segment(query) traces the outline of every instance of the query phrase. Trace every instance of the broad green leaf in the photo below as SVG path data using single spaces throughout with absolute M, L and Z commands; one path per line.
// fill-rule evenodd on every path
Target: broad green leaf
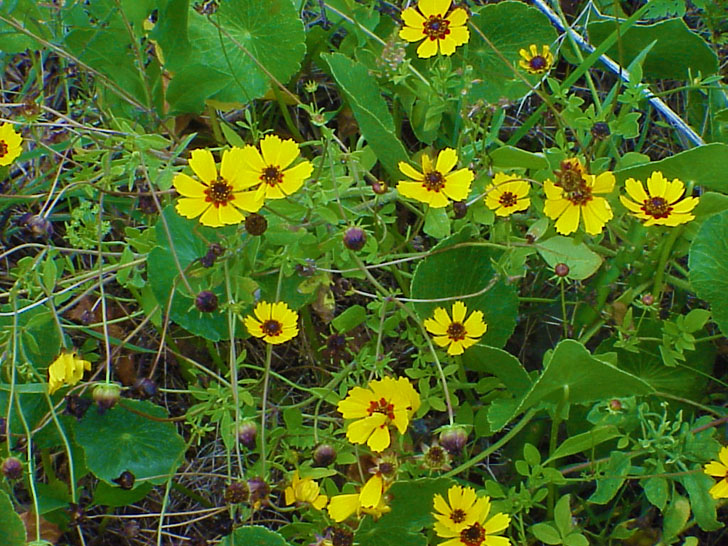
M 501 380 L 511 394 L 517 397 L 521 396 L 527 392 L 532 383 L 527 371 L 516 357 L 501 349 L 480 345 L 475 345 L 467 350 L 462 356 L 462 361 L 466 368 L 479 372 L 492 374 Z
M 615 44 L 606 54 L 625 67 L 644 49 L 654 41 L 655 44 L 647 55 L 643 64 L 644 77 L 649 80 L 662 79 L 687 80 L 689 69 L 693 77 L 700 71 L 703 76 L 716 73 L 718 69 L 718 60 L 716 55 L 708 44 L 697 34 L 691 31 L 682 19 L 671 19 L 648 25 L 635 25 L 623 34 L 619 48 Z M 588 25 L 590 41 L 595 45 L 600 44 L 615 28 L 614 21 L 596 21 Z M 620 58 L 620 52 L 625 56 Z
M 663 541 L 669 542 L 675 539 L 683 530 L 690 516 L 691 510 L 690 502 L 679 494 L 675 493 L 664 514 L 663 525 Z
M 728 170 L 723 167 L 728 163 L 728 145 L 721 143 L 712 143 L 678 153 L 662 160 L 615 171 L 615 175 L 619 183 L 623 185 L 626 178 L 634 178 L 646 184 L 647 179 L 653 171 L 660 171 L 669 179 L 678 178 L 687 183 L 691 182 L 704 188 L 728 194 Z
M 643 481 L 642 486 L 646 496 L 650 503 L 659 508 L 661 512 L 664 512 L 668 497 L 669 489 L 667 479 L 659 476 L 654 476 Z
M 9 19 L 13 19 L 23 28 L 38 36 L 47 40 L 51 38 L 48 27 L 45 23 L 51 16 L 51 12 L 56 9 L 50 5 L 42 5 L 36 0 L 17 0 L 0 2 L 0 14 Z M 2 53 L 7 54 L 21 53 L 27 49 L 33 50 L 42 48 L 40 44 L 33 38 L 4 22 L 0 22 L 0 44 L 2 44 Z
M 327 62 L 336 81 L 345 95 L 353 111 L 362 134 L 382 164 L 392 177 L 400 177 L 398 162 L 407 160 L 407 152 L 396 134 L 394 122 L 388 107 L 381 95 L 381 91 L 374 77 L 370 75 L 366 66 L 350 59 L 343 54 L 336 53 L 332 54 L 322 54 L 322 58 Z
M 474 67 L 474 76 L 481 81 L 474 84 L 469 96 L 473 100 L 481 98 L 491 103 L 495 103 L 503 97 L 512 100 L 525 96 L 531 89 L 518 75 L 522 76 L 534 86 L 542 78 L 537 75 L 530 75 L 518 66 L 520 48 L 528 49 L 531 44 L 554 46 L 557 35 L 547 17 L 538 10 L 521 2 L 506 1 L 486 6 L 474 12 L 470 22 L 482 32 L 497 51 L 484 41 L 475 29 L 471 29 L 469 42 L 464 51 L 465 62 Z
M 573 526 L 570 505 L 570 495 L 568 494 L 561 497 L 556 504 L 554 511 L 554 520 L 559 531 L 562 537 L 567 537 Z
M 569 277 L 576 280 L 583 280 L 591 276 L 598 270 L 602 263 L 602 258 L 594 252 L 584 243 L 578 243 L 572 238 L 560 236 L 556 236 L 548 239 L 535 245 L 538 251 L 552 269 L 559 263 L 565 263 L 569 268 Z
M 359 305 L 354 305 L 349 307 L 339 315 L 332 320 L 331 323 L 338 332 L 348 332 L 366 320 L 366 309 Z
M 725 525 L 717 520 L 716 507 L 716 502 L 709 493 L 709 489 L 715 484 L 714 480 L 703 472 L 701 468 L 695 468 L 696 472 L 684 474 L 678 478 L 687 491 L 692 509 L 695 519 L 699 526 L 704 531 L 713 531 L 721 528 Z
M 557 545 L 562 543 L 560 534 L 553 526 L 547 523 L 537 523 L 530 527 L 530 530 L 537 539 L 548 545 Z
M 548 162 L 542 153 L 535 153 L 511 146 L 501 146 L 488 154 L 493 166 L 502 169 L 531 169 L 536 170 L 549 168 Z
M 23 522 L 15 511 L 8 495 L 4 491 L 0 491 L 0 529 L 2 530 L 3 546 L 25 546 L 26 542 L 26 530 Z
M 305 38 L 303 25 L 291 0 L 229 0 L 219 3 L 219 8 L 211 19 L 196 12 L 191 2 L 171 0 L 166 10 L 160 10 L 160 16 L 152 36 L 161 46 L 167 69 L 174 73 L 166 94 L 173 112 L 198 112 L 202 110 L 206 100 L 213 100 L 217 103 L 242 104 L 263 96 L 272 84 L 268 73 L 284 85 L 298 71 L 305 52 Z
M 135 477 L 137 486 L 141 486 L 143 480 L 147 480 L 154 484 L 164 483 L 169 475 L 181 464 L 185 449 L 185 443 L 172 423 L 149 419 L 139 414 L 146 414 L 158 418 L 167 418 L 166 412 L 160 407 L 148 402 L 125 399 L 122 404 L 130 407 L 134 412 L 127 410 L 119 404 L 102 414 L 93 408 L 88 411 L 82 420 L 73 425 L 76 441 L 83 447 L 88 468 L 98 478 L 110 484 L 125 471 L 131 472 Z
M 53 313 L 44 306 L 38 306 L 23 310 L 30 302 L 21 299 L 17 305 L 17 310 L 22 310 L 15 318 L 19 334 L 18 338 L 23 351 L 29 362 L 39 370 L 50 365 L 60 353 L 61 339 L 57 323 Z M 0 316 L 0 329 L 12 327 L 14 320 L 12 316 Z M 0 309 L 3 313 L 13 312 L 13 307 L 9 305 L 2 305 Z
M 461 232 L 443 241 L 433 249 L 432 254 L 420 262 L 412 279 L 411 292 L 414 299 L 433 299 L 453 297 L 461 297 L 481 291 L 493 283 L 490 289 L 476 296 L 462 299 L 470 312 L 477 310 L 482 311 L 488 328 L 480 343 L 496 347 L 503 347 L 513 331 L 518 308 L 518 301 L 515 288 L 504 281 L 494 279 L 495 274 L 490 261 L 498 255 L 491 249 L 480 246 L 470 246 L 469 227 Z M 415 303 L 415 308 L 422 321 L 432 316 L 436 307 L 444 307 L 451 316 L 452 301 L 444 302 L 423 302 Z
M 564 441 L 559 446 L 549 458 L 547 462 L 556 460 L 571 455 L 592 450 L 597 445 L 622 435 L 616 426 L 607 425 L 605 426 L 598 426 L 587 432 L 571 436 Z
M 230 535 L 224 537 L 220 545 L 223 546 L 288 546 L 289 544 L 281 535 L 264 527 L 263 526 L 244 526 L 237 529 Z
M 147 481 L 134 488 L 129 490 L 123 489 L 117 485 L 111 485 L 101 479 L 94 490 L 92 504 L 113 507 L 118 507 L 133 504 L 144 498 L 152 490 L 152 484 Z
M 723 333 L 728 335 L 728 210 L 708 218 L 703 224 L 693 242 L 690 249 L 689 259 L 690 281 L 697 295 L 710 304 L 714 319 Z
M 588 500 L 593 503 L 603 505 L 608 503 L 616 494 L 624 482 L 631 467 L 631 457 L 624 453 L 619 451 L 613 451 L 604 470 L 605 477 L 597 480 L 597 487 L 595 491 Z
M 425 222 L 423 228 L 424 232 L 434 238 L 439 239 L 447 237 L 451 234 L 451 223 L 446 208 L 440 208 L 436 209 L 430 208 L 425 212 Z

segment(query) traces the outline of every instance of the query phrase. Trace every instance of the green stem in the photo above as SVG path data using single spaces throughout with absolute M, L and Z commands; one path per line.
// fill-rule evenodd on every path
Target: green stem
M 652 293 L 654 295 L 655 301 L 659 303 L 661 300 L 664 283 L 665 269 L 674 244 L 679 236 L 682 232 L 682 228 L 674 228 L 668 237 L 663 243 L 656 270 Z

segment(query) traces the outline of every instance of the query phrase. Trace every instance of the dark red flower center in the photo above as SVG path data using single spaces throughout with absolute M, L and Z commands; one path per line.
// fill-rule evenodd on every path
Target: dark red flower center
M 538 55 L 534 57 L 529 61 L 529 65 L 533 70 L 540 71 L 546 69 L 548 66 L 548 61 L 542 55 Z
M 486 537 L 485 529 L 477 522 L 471 526 L 461 531 L 460 535 L 460 539 L 463 544 L 467 546 L 480 546 L 485 541 Z
M 673 209 L 665 199 L 661 197 L 652 197 L 644 201 L 643 206 L 641 207 L 645 214 L 652 216 L 657 219 L 664 218 L 668 218 Z
M 458 341 L 464 339 L 466 336 L 466 330 L 463 324 L 458 322 L 454 322 L 449 325 L 447 330 L 447 334 L 449 338 L 453 341 Z
M 466 513 L 461 509 L 454 509 L 450 515 L 450 519 L 455 523 L 459 523 L 463 522 L 466 518 Z
M 263 171 L 260 177 L 261 181 L 271 186 L 282 183 L 283 179 L 283 174 L 279 168 L 271 165 L 266 167 Z
M 569 192 L 576 191 L 586 184 L 582 175 L 578 170 L 570 169 L 564 169 L 558 173 L 558 181 L 554 184 Z
M 423 24 L 423 33 L 431 40 L 443 39 L 450 33 L 449 26 L 450 22 L 441 15 L 431 15 Z
M 261 329 L 264 334 L 270 337 L 274 337 L 279 335 L 282 333 L 283 325 L 277 320 L 270 319 L 265 321 L 261 324 Z
M 368 409 L 368 412 L 370 416 L 375 413 L 380 413 L 386 415 L 390 420 L 394 420 L 394 405 L 388 402 L 385 398 L 382 398 L 378 400 L 372 400 Z
M 0 141 L 0 158 L 4 157 L 8 152 L 8 146 L 6 142 L 1 140 Z
M 592 200 L 592 190 L 584 183 L 578 188 L 572 191 L 567 192 L 564 196 L 567 200 L 571 201 L 575 205 L 580 206 L 585 204 Z
M 499 203 L 504 207 L 511 207 L 516 205 L 518 200 L 517 196 L 511 192 L 506 191 L 501 195 L 499 199 Z
M 431 171 L 433 172 L 426 173 L 424 177 L 424 185 L 428 191 L 434 191 L 438 192 L 444 187 L 445 183 L 445 179 L 443 175 L 438 171 Z
M 233 187 L 225 180 L 220 177 L 218 177 L 215 181 L 210 184 L 204 192 L 206 196 L 206 201 L 211 203 L 216 207 L 224 206 L 233 199 Z

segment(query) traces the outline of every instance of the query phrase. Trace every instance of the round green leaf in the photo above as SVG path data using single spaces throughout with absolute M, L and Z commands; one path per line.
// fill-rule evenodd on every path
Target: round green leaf
M 220 545 L 225 546 L 288 546 L 289 543 L 285 541 L 281 535 L 275 532 L 269 530 L 261 526 L 247 526 L 236 529 L 231 535 L 224 537 Z
M 572 238 L 560 236 L 555 236 L 537 244 L 536 247 L 541 255 L 552 269 L 558 264 L 563 263 L 569 267 L 569 272 L 568 276 L 573 279 L 582 280 L 587 278 L 594 274 L 598 270 L 602 263 L 602 258 L 594 252 L 584 243 L 578 243 Z
M 126 470 L 135 475 L 137 485 L 141 485 L 143 479 L 155 484 L 163 483 L 169 474 L 175 471 L 181 461 L 186 445 L 172 423 L 153 420 L 128 410 L 118 404 L 111 409 L 102 414 L 93 408 L 89 410 L 81 421 L 74 424 L 76 441 L 81 445 L 85 453 L 88 468 L 95 476 L 110 484 Z M 166 413 L 161 407 L 145 401 L 124 400 L 122 404 L 137 412 L 160 418 L 168 417 Z
M 4 491 L 0 491 L 0 530 L 2 530 L 3 546 L 25 546 L 26 542 L 26 530 L 22 521 L 14 509 L 9 497 Z
M 166 66 L 174 74 L 167 91 L 167 98 L 173 112 L 200 112 L 209 98 L 222 103 L 245 103 L 265 95 L 271 84 L 269 74 L 284 84 L 298 71 L 306 49 L 303 25 L 291 0 L 222 0 L 214 16 L 210 19 L 196 12 L 190 2 L 171 0 L 161 15 L 154 35 L 163 50 Z
M 710 304 L 714 319 L 723 333 L 728 335 L 728 210 L 708 218 L 703 224 L 691 246 L 689 258 L 690 282 L 698 296 Z
M 433 249 L 433 254 L 424 259 L 416 268 L 413 278 L 411 288 L 412 297 L 418 299 L 433 299 L 459 297 L 479 292 L 491 284 L 495 274 L 490 262 L 495 256 L 492 249 L 476 246 L 459 246 L 469 242 L 469 228 L 443 241 Z M 514 330 L 518 307 L 517 289 L 501 280 L 496 280 L 490 289 L 475 297 L 463 298 L 469 312 L 476 310 L 482 311 L 488 328 L 479 344 L 500 348 L 504 345 Z M 415 309 L 422 320 L 427 319 L 433 315 L 435 308 L 443 306 L 450 314 L 453 301 L 437 302 L 415 302 Z
M 557 38 L 557 34 L 546 16 L 536 9 L 521 2 L 507 1 L 489 5 L 474 13 L 470 22 L 483 33 L 497 50 L 497 53 L 482 39 L 478 32 L 472 30 L 466 54 L 466 63 L 472 65 L 480 82 L 473 85 L 470 96 L 473 100 L 481 98 L 493 104 L 503 97 L 512 100 L 525 96 L 531 89 L 515 73 L 520 73 L 534 86 L 542 76 L 528 74 L 518 67 L 519 50 L 523 48 L 527 49 L 531 44 L 552 46 Z

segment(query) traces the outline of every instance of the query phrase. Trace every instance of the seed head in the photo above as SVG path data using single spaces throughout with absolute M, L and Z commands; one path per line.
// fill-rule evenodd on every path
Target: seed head
M 259 236 L 265 233 L 268 224 L 266 218 L 261 215 L 256 213 L 252 213 L 246 217 L 245 222 L 245 228 L 247 232 L 251 235 L 255 236 Z
M 447 428 L 440 433 L 439 440 L 439 444 L 446 449 L 449 454 L 454 455 L 460 454 L 467 442 L 468 433 L 461 427 L 453 426 Z
M 17 480 L 21 478 L 23 474 L 23 463 L 18 459 L 14 457 L 9 457 L 4 459 L 1 467 L 3 476 L 9 480 Z
M 554 270 L 555 274 L 559 277 L 565 277 L 569 274 L 570 270 L 568 266 L 564 263 L 558 263 L 554 268 Z
M 92 395 L 93 399 L 96 403 L 98 412 L 102 414 L 113 407 L 118 401 L 120 397 L 121 387 L 115 383 L 102 383 L 95 386 Z
M 349 249 L 353 251 L 357 251 L 361 250 L 364 246 L 366 241 L 366 234 L 361 228 L 355 227 L 351 227 L 345 232 L 344 237 L 344 245 Z
M 335 449 L 329 444 L 320 444 L 315 450 L 313 456 L 314 466 L 321 467 L 327 467 L 335 461 L 337 454 Z
M 196 308 L 202 313 L 210 313 L 215 311 L 218 307 L 218 298 L 213 292 L 209 291 L 202 291 L 196 296 L 195 303 Z

